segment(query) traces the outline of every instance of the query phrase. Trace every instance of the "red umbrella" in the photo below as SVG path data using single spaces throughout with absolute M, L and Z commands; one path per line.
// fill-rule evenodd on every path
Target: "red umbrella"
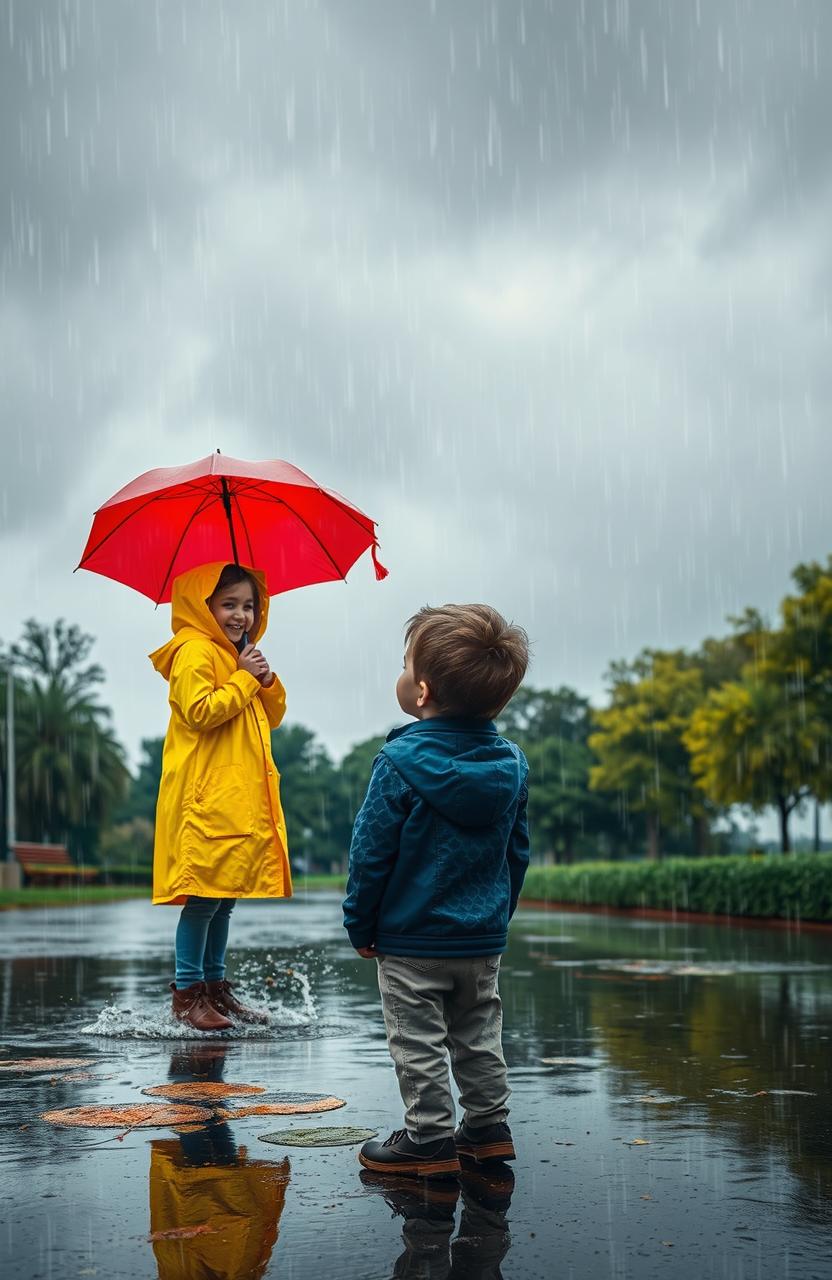
M 173 579 L 199 564 L 225 559 L 264 571 L 270 595 L 313 583 L 342 579 L 364 550 L 371 549 L 377 579 L 387 577 L 387 570 L 378 562 L 375 522 L 332 490 L 325 490 L 299 469 L 284 461 L 245 462 L 218 453 L 183 467 L 157 469 L 140 476 L 110 498 L 96 514 L 79 567 L 124 583 L 159 603 L 170 601 Z

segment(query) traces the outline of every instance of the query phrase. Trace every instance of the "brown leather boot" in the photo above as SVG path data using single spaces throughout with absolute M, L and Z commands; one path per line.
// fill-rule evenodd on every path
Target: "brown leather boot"
M 169 985 L 172 995 L 172 1012 L 174 1017 L 201 1032 L 215 1032 L 233 1029 L 233 1023 L 212 1004 L 207 994 L 205 982 L 198 982 L 182 989 L 177 989 L 174 982 Z
M 266 1025 L 270 1022 L 268 1014 L 256 1011 L 242 1004 L 234 997 L 231 983 L 226 980 L 205 982 L 208 996 L 213 1006 L 222 1014 L 233 1017 L 244 1023 Z

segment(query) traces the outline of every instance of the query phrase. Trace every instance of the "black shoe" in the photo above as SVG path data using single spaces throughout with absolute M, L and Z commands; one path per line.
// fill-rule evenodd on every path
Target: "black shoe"
M 509 1126 L 504 1122 L 478 1127 L 470 1126 L 464 1121 L 457 1129 L 454 1135 L 457 1155 L 483 1163 L 499 1162 L 516 1159 L 516 1154 Z
M 408 1136 L 406 1130 L 394 1131 L 383 1143 L 376 1140 L 365 1143 L 359 1153 L 359 1161 L 366 1168 L 379 1173 L 423 1177 L 454 1177 L 461 1169 L 453 1138 L 440 1139 L 427 1143 L 415 1143 Z

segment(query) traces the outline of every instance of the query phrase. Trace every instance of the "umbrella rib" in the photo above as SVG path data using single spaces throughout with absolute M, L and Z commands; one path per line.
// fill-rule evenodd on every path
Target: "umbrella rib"
M 82 568 L 88 560 L 100 550 L 102 546 L 132 518 L 154 502 L 158 500 L 159 495 L 154 494 L 145 502 L 140 506 L 133 509 L 126 515 L 111 529 L 104 536 L 89 552 L 85 554 L 77 568 Z
M 201 498 L 196 507 L 188 519 L 178 541 L 161 584 L 156 603 L 160 603 L 174 564 L 186 536 L 196 517 L 213 501 L 219 501 L 218 494 L 210 494 Z
M 376 522 L 369 517 L 354 511 L 348 503 L 316 484 L 313 489 L 335 505 L 365 532 L 370 532 L 375 539 L 375 528 Z M 262 489 L 255 484 L 246 492 L 263 493 Z M 271 495 L 266 494 L 267 500 L 273 500 Z M 364 521 L 369 522 L 370 528 L 368 529 Z M 292 508 L 285 504 L 294 513 Z
M 266 501 L 273 502 L 284 506 L 288 513 L 298 520 L 317 543 L 328 559 L 341 580 L 346 581 L 346 577 L 331 554 L 316 533 L 302 517 L 280 497 L 266 493 L 264 496 Z

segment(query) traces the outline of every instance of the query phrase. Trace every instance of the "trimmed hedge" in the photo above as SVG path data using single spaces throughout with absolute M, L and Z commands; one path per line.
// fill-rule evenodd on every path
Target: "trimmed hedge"
M 832 854 L 771 855 L 760 858 L 745 856 L 612 863 L 608 862 L 586 863 L 567 866 L 532 866 L 527 873 L 521 899 L 628 908 L 651 908 L 753 917 L 832 921 Z

